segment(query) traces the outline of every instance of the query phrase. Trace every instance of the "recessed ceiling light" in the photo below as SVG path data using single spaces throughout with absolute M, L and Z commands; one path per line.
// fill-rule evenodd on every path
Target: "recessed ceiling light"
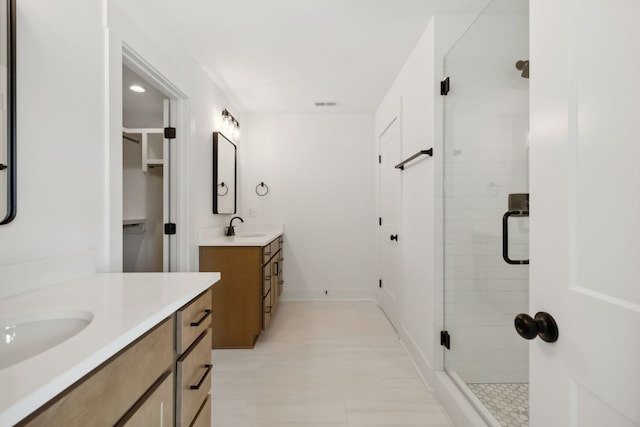
M 130 90 L 139 93 L 144 93 L 145 91 L 145 89 L 141 86 L 137 85 L 133 85 L 129 87 Z

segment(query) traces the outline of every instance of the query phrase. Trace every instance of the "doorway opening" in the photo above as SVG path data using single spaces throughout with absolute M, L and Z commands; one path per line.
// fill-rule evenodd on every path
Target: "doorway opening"
M 122 131 L 123 199 L 123 272 L 161 272 L 165 270 L 164 243 L 164 215 L 165 183 L 166 176 L 165 172 L 164 133 L 164 105 L 168 100 L 166 96 L 154 87 L 141 75 L 124 65 L 123 70 L 123 127 Z
M 180 248 L 185 246 L 187 224 L 183 221 L 186 216 L 179 207 L 187 206 L 186 193 L 183 188 L 185 180 L 180 178 L 186 169 L 182 164 L 187 157 L 186 144 L 177 145 L 177 141 L 186 139 L 186 133 L 175 123 L 183 123 L 185 117 L 181 114 L 186 98 L 182 92 L 124 44 L 122 62 L 122 150 L 121 159 L 122 187 L 121 191 L 122 221 L 121 247 L 122 272 L 181 271 L 188 262 L 188 257 Z

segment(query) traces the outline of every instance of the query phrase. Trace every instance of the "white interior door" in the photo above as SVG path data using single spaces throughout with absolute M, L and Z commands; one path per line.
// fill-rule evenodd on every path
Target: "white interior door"
M 551 345 L 538 339 L 530 343 L 531 426 L 627 427 L 640 426 L 640 170 L 638 163 L 640 156 L 640 78 L 640 50 L 636 47 L 640 36 L 640 2 L 636 0 L 536 0 L 531 3 L 531 290 L 531 312 L 546 311 L 555 316 L 559 329 L 559 340 Z
M 401 161 L 401 145 L 399 117 L 395 116 L 391 122 L 379 137 L 379 151 L 380 155 L 379 170 L 379 187 L 380 191 L 379 204 L 380 222 L 378 237 L 378 246 L 380 253 L 380 263 L 381 287 L 378 294 L 378 303 L 396 329 L 399 327 L 401 282 L 401 254 L 399 240 L 403 237 L 399 235 L 401 216 L 401 171 L 393 167 Z

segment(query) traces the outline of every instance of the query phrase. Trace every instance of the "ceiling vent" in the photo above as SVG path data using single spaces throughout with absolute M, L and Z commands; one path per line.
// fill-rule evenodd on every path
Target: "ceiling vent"
M 315 106 L 318 107 L 336 107 L 340 104 L 338 102 L 330 101 L 326 101 L 322 102 L 315 102 Z

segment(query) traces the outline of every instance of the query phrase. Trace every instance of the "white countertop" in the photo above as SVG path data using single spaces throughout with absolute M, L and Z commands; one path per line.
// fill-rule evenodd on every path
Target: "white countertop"
M 223 232 L 223 227 L 215 227 L 203 229 L 200 233 L 199 246 L 264 246 L 283 234 L 283 226 L 275 224 L 266 225 L 254 224 L 241 224 L 236 227 L 236 236 L 225 236 Z
M 220 273 L 105 273 L 51 286 L 38 290 L 6 298 L 0 300 L 0 319 L 21 314 L 62 309 L 81 309 L 93 312 L 93 320 L 87 327 L 66 341 L 46 351 L 0 371 L 0 427 L 12 426 L 122 349 L 219 280 Z

